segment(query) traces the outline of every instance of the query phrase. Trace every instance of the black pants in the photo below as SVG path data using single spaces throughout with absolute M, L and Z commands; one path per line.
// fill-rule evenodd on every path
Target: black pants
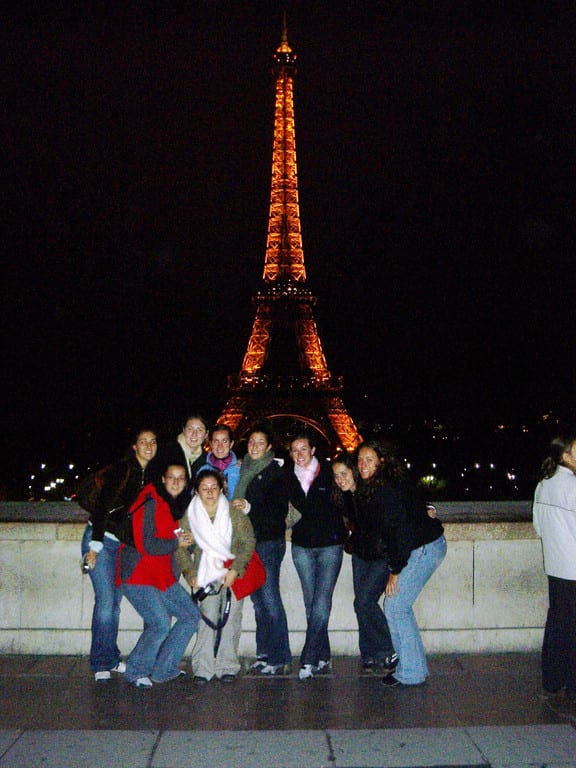
M 576 581 L 548 576 L 549 596 L 549 607 L 546 624 L 542 652 L 542 680 L 544 689 L 550 692 L 555 692 L 565 688 L 569 697 L 576 700 Z

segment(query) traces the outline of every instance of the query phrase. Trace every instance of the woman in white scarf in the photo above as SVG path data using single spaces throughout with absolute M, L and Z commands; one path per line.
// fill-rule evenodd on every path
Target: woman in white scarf
M 243 575 L 255 546 L 255 539 L 251 524 L 247 516 L 231 507 L 223 492 L 224 484 L 223 476 L 217 470 L 205 470 L 198 474 L 195 482 L 196 492 L 188 508 L 187 520 L 194 539 L 193 562 L 189 580 L 194 589 L 213 584 L 223 589 L 218 593 L 207 596 L 201 603 L 202 612 L 214 625 L 218 622 L 226 602 L 227 590 L 239 576 Z M 231 601 L 229 618 L 222 630 L 221 641 L 215 658 L 214 653 L 215 631 L 201 620 L 191 660 L 195 683 L 199 685 L 206 683 L 214 677 L 228 683 L 234 681 L 240 669 L 237 653 L 242 621 L 242 601 L 238 601 L 230 589 Z

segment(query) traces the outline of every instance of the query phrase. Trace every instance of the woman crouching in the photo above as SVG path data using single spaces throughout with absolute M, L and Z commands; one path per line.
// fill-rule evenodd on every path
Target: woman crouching
M 150 688 L 155 683 L 160 683 L 179 678 L 183 673 L 179 666 L 187 646 L 198 625 L 199 611 L 175 576 L 173 558 L 175 552 L 190 545 L 191 536 L 180 531 L 176 522 L 182 513 L 182 504 L 186 497 L 186 470 L 182 465 L 167 466 L 161 484 L 145 486 L 131 508 L 134 546 L 121 545 L 119 552 L 119 577 L 124 595 L 144 620 L 144 630 L 126 662 L 126 679 L 138 688 Z M 172 626 L 172 617 L 177 619 Z

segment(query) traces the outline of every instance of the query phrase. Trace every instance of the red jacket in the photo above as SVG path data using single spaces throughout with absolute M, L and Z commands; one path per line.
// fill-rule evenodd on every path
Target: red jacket
M 145 486 L 131 507 L 134 511 L 132 518 L 135 548 L 122 545 L 119 552 L 119 563 L 117 584 L 128 584 L 154 587 L 163 591 L 178 581 L 174 571 L 172 554 L 178 549 L 178 540 L 174 532 L 178 525 L 174 520 L 168 503 L 161 497 L 153 484 Z

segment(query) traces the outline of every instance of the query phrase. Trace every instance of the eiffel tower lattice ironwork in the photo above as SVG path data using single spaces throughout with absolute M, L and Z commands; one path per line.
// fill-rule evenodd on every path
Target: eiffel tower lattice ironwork
M 299 210 L 294 115 L 293 85 L 296 72 L 296 57 L 287 41 L 286 23 L 284 22 L 282 41 L 275 54 L 275 108 L 270 207 L 263 281 L 265 286 L 253 297 L 256 313 L 251 334 L 239 374 L 228 378 L 229 398 L 219 419 L 230 426 L 241 438 L 259 419 L 286 419 L 304 423 L 320 432 L 333 449 L 342 448 L 352 451 L 362 439 L 341 398 L 342 378 L 332 376 L 322 348 L 313 313 L 316 299 L 307 288 Z

